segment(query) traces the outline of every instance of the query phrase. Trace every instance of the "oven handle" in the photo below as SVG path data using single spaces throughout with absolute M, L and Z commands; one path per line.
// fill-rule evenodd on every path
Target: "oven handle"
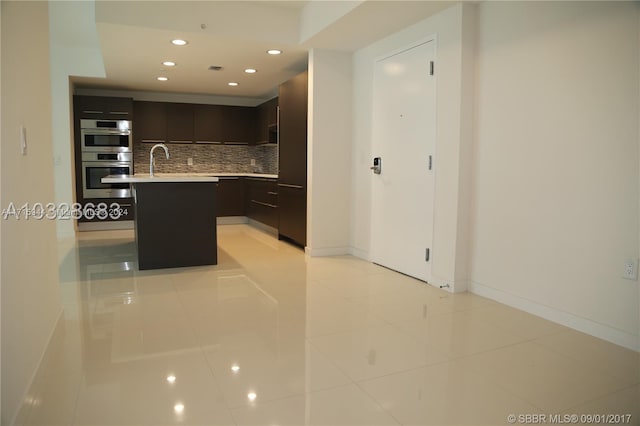
M 128 136 L 131 134 L 130 130 L 123 130 L 97 129 L 81 129 L 81 133 L 84 135 L 115 135 Z
M 133 166 L 133 162 L 125 162 L 103 161 L 83 161 L 82 164 L 83 167 L 131 167 Z

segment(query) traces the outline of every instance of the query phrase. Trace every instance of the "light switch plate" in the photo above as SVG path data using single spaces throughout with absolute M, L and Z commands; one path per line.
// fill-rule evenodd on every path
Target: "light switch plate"
M 637 280 L 638 274 L 638 263 L 637 259 L 633 259 L 629 258 L 630 259 L 625 259 L 624 263 L 623 272 L 623 278 L 631 280 Z
M 20 149 L 21 153 L 23 156 L 27 155 L 27 137 L 26 128 L 23 124 L 20 127 Z

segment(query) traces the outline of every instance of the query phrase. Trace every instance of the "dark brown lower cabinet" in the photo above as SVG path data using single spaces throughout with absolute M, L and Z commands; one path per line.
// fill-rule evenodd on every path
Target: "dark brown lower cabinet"
M 279 237 L 287 239 L 303 247 L 306 245 L 306 190 L 303 186 L 278 183 L 278 204 L 279 216 L 278 229 Z
M 245 182 L 243 178 L 237 177 L 220 177 L 217 186 L 217 217 L 234 216 L 246 216 L 245 203 Z
M 269 226 L 276 229 L 278 225 L 278 188 L 275 179 L 259 178 L 246 178 L 247 191 L 246 204 L 246 215 L 251 219 Z

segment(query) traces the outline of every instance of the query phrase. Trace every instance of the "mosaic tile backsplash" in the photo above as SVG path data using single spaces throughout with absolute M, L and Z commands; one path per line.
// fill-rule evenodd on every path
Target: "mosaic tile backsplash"
M 260 145 L 254 146 L 242 145 L 193 144 L 167 144 L 170 156 L 169 161 L 165 158 L 163 150 L 157 148 L 153 154 L 156 159 L 154 171 L 160 173 L 255 173 L 278 174 L 278 149 L 276 145 Z M 134 173 L 149 173 L 149 152 L 153 145 L 145 143 L 134 145 Z M 190 157 L 193 161 L 193 166 L 187 164 Z M 255 159 L 255 166 L 251 165 L 251 159 Z

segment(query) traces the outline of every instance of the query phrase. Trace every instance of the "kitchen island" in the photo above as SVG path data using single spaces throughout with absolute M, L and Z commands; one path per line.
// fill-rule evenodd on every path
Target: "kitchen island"
M 109 176 L 102 179 L 102 183 L 131 183 L 134 200 L 135 217 L 134 224 L 139 269 L 144 270 L 217 264 L 216 195 L 216 187 L 217 177 L 194 175 L 151 175 Z

